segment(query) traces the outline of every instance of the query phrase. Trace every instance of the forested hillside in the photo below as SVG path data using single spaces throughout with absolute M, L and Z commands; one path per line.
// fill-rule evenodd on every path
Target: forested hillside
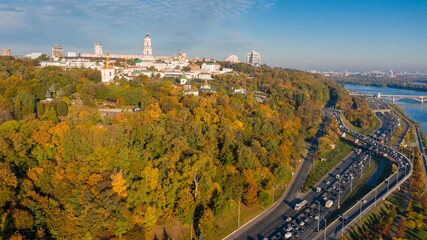
M 338 84 L 318 75 L 264 66 L 258 68 L 240 64 L 234 65 L 235 74 L 218 75 L 212 82 L 218 92 L 194 96 L 184 95 L 183 90 L 173 78 L 168 81 L 154 78 L 139 77 L 132 81 L 121 80 L 115 85 L 100 84 L 100 71 L 75 69 L 65 70 L 54 67 L 38 68 L 33 61 L 0 57 L 0 239 L 110 239 L 120 237 L 124 239 L 146 239 L 154 225 L 166 223 L 173 218 L 185 224 L 197 218 L 196 233 L 208 238 L 215 230 L 214 219 L 223 213 L 227 202 L 238 200 L 244 192 L 242 203 L 251 207 L 272 199 L 266 191 L 274 184 L 290 178 L 290 164 L 296 164 L 304 152 L 303 141 L 312 139 L 322 115 L 321 108 L 332 98 L 346 106 L 348 95 Z M 108 98 L 118 99 L 121 108 L 140 107 L 142 112 L 126 112 L 113 117 L 102 118 L 97 109 Z M 253 95 L 257 90 L 267 96 L 263 104 L 258 102 Z M 247 95 L 235 94 L 233 89 L 241 87 L 247 90 Z M 48 97 L 55 99 L 49 102 L 41 101 Z

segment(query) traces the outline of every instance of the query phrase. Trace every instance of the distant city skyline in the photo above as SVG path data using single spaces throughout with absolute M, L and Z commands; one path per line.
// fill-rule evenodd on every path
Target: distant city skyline
M 12 2 L 0 1 L 0 48 L 10 49 L 11 55 L 23 55 L 33 52 L 41 52 L 49 54 L 55 44 L 63 46 L 64 52 L 93 53 L 95 41 L 102 41 L 104 53 L 109 52 L 125 54 L 142 54 L 145 33 L 148 31 L 153 39 L 153 55 L 171 55 L 181 49 L 191 57 L 223 59 L 233 54 L 243 61 L 249 51 L 255 50 L 262 54 L 262 63 L 272 66 L 301 69 L 365 71 L 374 70 L 414 71 L 427 72 L 427 15 L 427 2 L 418 0 L 409 1 L 399 0 L 394 1 L 378 0 L 343 1 L 333 0 L 316 1 L 304 0 L 297 1 L 259 0 L 233 0 L 211 1 L 196 0 L 178 1 L 167 0 L 122 2 L 113 0 L 97 0 L 57 2 L 52 0 L 38 1 L 17 0 Z

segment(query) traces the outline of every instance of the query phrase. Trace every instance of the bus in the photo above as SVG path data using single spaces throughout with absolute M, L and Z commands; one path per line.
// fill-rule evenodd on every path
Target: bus
M 298 211 L 306 205 L 308 201 L 307 200 L 303 200 L 303 201 L 295 205 L 294 209 L 297 211 Z

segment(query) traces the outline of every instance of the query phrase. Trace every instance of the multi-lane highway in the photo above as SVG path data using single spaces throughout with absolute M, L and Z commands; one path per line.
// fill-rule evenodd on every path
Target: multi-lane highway
M 284 198 L 266 213 L 224 239 L 281 239 L 285 238 L 300 239 L 313 239 L 323 234 L 327 237 L 335 238 L 342 227 L 356 219 L 359 213 L 364 211 L 373 205 L 378 198 L 388 194 L 401 183 L 402 179 L 407 177 L 412 170 L 412 165 L 406 163 L 404 156 L 394 150 L 383 145 L 391 136 L 397 126 L 397 121 L 386 113 L 377 113 L 377 117 L 381 120 L 382 125 L 369 138 L 345 127 L 336 110 L 328 107 L 327 114 L 333 114 L 340 130 L 366 144 L 358 149 L 341 162 L 310 190 L 305 194 L 299 193 L 308 173 L 312 162 L 312 154 L 318 144 L 314 142 L 312 148 L 308 154 L 310 161 L 305 160 L 302 165 L 299 174 Z M 359 212 L 356 211 L 356 205 L 347 210 L 344 221 L 337 225 L 339 219 L 328 225 L 325 231 L 318 231 L 318 225 L 323 226 L 327 218 L 340 204 L 342 199 L 352 188 L 352 184 L 361 176 L 375 154 L 387 154 L 396 160 L 400 169 L 386 181 L 376 187 L 376 191 L 368 194 L 360 202 Z M 295 209 L 297 204 L 305 204 L 299 209 Z
M 366 143 L 379 149 L 381 153 L 388 155 L 394 159 L 398 167 L 397 171 L 367 194 L 349 209 L 341 216 L 330 224 L 327 225 L 326 229 L 315 237 L 319 239 L 325 238 L 326 239 L 338 239 L 344 232 L 347 229 L 359 219 L 364 214 L 377 204 L 377 202 L 384 198 L 400 186 L 412 173 L 412 164 L 408 158 L 395 150 L 383 145 L 379 142 L 355 132 L 345 127 L 337 114 L 336 117 L 341 130 Z
M 257 217 L 226 237 L 224 240 L 241 239 L 254 239 L 265 238 L 262 236 L 267 236 L 273 232 L 275 228 L 283 224 L 284 222 L 283 213 L 293 209 L 293 202 L 298 194 L 301 190 L 313 162 L 313 154 L 317 151 L 318 143 L 317 138 L 323 135 L 324 129 L 324 124 L 331 112 L 325 109 L 324 115 L 325 115 L 311 144 L 310 148 L 299 169 L 292 183 L 286 193 L 277 203 L 262 214 Z

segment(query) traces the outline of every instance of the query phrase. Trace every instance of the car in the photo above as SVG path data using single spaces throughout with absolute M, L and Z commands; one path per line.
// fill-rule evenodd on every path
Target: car
M 320 192 L 321 190 L 320 186 L 319 188 L 318 186 L 316 189 L 316 192 Z
M 367 200 L 363 199 L 365 200 L 362 200 L 362 203 L 365 204 L 367 203 Z
M 304 228 L 301 227 L 299 230 L 301 233 L 304 232 Z
M 322 198 L 324 199 L 322 200 L 327 201 L 328 199 L 328 197 L 326 196 Z
M 319 217 L 320 216 L 316 215 L 314 217 L 315 220 L 319 219 Z
M 293 219 L 291 217 L 287 217 L 286 220 L 286 222 L 289 222 Z
M 286 228 L 287 233 L 288 232 L 289 232 L 293 230 L 293 227 L 289 226 Z
M 311 220 L 308 218 L 304 218 L 303 222 L 304 221 L 305 222 L 309 222 Z
M 327 181 L 326 184 L 329 185 L 330 183 L 330 181 Z
M 297 232 L 293 235 L 298 238 L 300 235 L 300 234 L 301 233 Z
M 299 225 L 302 226 L 306 225 L 305 224 L 305 222 L 304 221 L 300 221 Z
M 292 237 L 292 233 L 290 232 L 286 232 L 284 235 L 285 238 L 288 239 Z

